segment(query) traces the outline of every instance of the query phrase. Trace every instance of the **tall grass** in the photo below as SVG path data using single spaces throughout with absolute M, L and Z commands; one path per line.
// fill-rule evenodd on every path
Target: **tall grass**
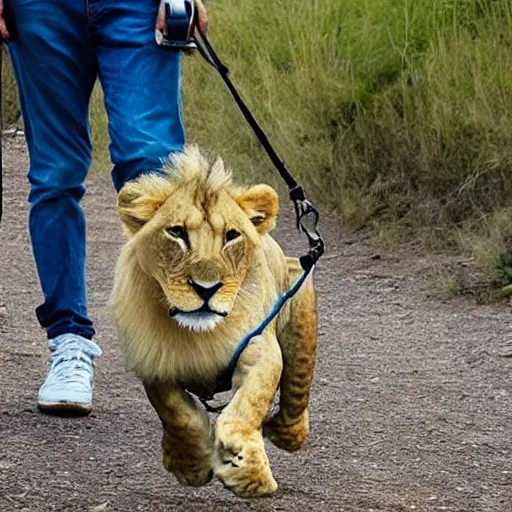
M 512 18 L 509 0 L 356 0 L 348 3 L 337 0 L 262 2 L 223 0 L 213 5 L 211 37 L 232 68 L 232 75 L 284 157 L 314 197 L 339 210 L 346 221 L 357 224 L 385 218 L 411 224 L 456 222 L 479 218 L 507 203 L 512 188 Z M 269 168 L 214 73 L 198 59 L 186 63 L 185 102 L 190 136 L 212 150 L 226 155 L 234 167 L 256 177 Z

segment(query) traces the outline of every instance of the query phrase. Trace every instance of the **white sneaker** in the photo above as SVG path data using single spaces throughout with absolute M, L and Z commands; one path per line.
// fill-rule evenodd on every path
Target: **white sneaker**
M 42 412 L 81 415 L 87 415 L 92 410 L 92 401 L 94 366 L 93 358 L 101 356 L 102 352 L 97 344 L 79 335 L 68 333 L 47 341 L 51 352 L 50 368 L 46 379 L 39 391 L 38 398 L 38 407 Z

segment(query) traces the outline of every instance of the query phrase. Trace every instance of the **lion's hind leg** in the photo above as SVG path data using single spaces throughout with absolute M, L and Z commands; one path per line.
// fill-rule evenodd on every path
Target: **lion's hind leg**
M 179 387 L 163 383 L 144 383 L 147 395 L 162 421 L 163 429 L 162 447 L 164 467 L 175 475 L 182 485 L 201 486 L 207 483 L 213 477 L 212 462 L 213 443 L 208 415 L 203 409 L 199 408 L 191 397 Z
M 277 447 L 290 451 L 295 451 L 301 448 L 309 433 L 308 402 L 313 377 L 316 353 L 317 339 L 317 322 L 316 299 L 311 276 L 291 302 L 289 318 L 279 331 L 278 337 L 283 355 L 283 370 L 280 383 L 280 399 L 278 412 L 264 424 L 264 433 Z M 301 269 L 297 259 L 293 258 L 287 258 L 290 279 L 293 283 L 299 276 Z

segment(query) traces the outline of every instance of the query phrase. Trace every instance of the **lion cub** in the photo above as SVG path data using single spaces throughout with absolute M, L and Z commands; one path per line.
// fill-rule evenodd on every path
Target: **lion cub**
M 148 397 L 163 423 L 163 464 L 182 484 L 198 486 L 206 484 L 214 474 L 238 496 L 255 497 L 272 494 L 277 488 L 264 447 L 263 433 L 277 446 L 288 451 L 299 450 L 309 432 L 308 402 L 314 367 L 317 338 L 316 303 L 312 280 L 308 279 L 300 291 L 260 336 L 253 338 L 239 359 L 232 380 L 233 397 L 212 426 L 205 410 L 190 393 L 207 395 L 215 390 L 218 378 L 228 365 L 236 348 L 245 335 L 261 323 L 279 297 L 302 273 L 297 258 L 287 258 L 269 233 L 274 228 L 278 211 L 278 196 L 270 186 L 262 185 L 245 188 L 234 186 L 220 158 L 211 167 L 196 147 L 189 147 L 166 165 L 164 174 L 146 174 L 125 185 L 118 196 L 118 211 L 128 237 L 118 260 L 110 310 L 117 327 L 128 369 L 135 372 L 142 381 Z M 279 387 L 280 391 L 279 411 L 268 419 L 272 402 Z

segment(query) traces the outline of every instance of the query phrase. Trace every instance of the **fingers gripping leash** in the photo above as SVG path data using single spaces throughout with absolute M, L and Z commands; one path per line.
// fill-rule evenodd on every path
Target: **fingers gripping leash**
M 190 0 L 163 0 L 164 18 L 164 25 L 163 32 L 156 31 L 156 41 L 161 46 L 179 50 L 192 50 L 196 48 L 196 44 L 193 39 L 194 30 L 197 20 L 197 14 L 194 1 Z

